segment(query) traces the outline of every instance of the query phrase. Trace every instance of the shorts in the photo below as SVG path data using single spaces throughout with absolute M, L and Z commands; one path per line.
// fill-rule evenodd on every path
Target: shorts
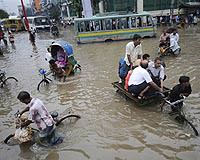
M 145 81 L 144 82 L 138 85 L 131 85 L 128 87 L 128 91 L 131 93 L 135 94 L 137 96 L 148 86 L 150 85 Z

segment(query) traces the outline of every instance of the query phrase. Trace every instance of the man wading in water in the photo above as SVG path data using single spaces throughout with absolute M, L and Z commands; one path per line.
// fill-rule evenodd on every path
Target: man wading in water
M 29 116 L 27 121 L 21 124 L 21 127 L 23 127 L 27 126 L 32 123 L 35 123 L 39 130 L 39 140 L 41 143 L 42 144 L 46 144 L 49 146 L 61 143 L 63 140 L 63 139 L 55 134 L 55 126 L 53 118 L 47 110 L 43 103 L 40 99 L 36 98 L 32 98 L 29 93 L 25 91 L 21 91 L 18 95 L 17 97 L 20 101 L 21 102 L 27 105 L 27 106 L 20 114 L 20 116 L 25 112 L 29 111 Z

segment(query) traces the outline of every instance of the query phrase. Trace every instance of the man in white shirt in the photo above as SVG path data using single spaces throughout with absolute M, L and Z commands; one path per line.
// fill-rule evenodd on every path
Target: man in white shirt
M 133 71 L 128 82 L 128 91 L 139 97 L 143 97 L 146 92 L 152 87 L 156 90 L 160 92 L 162 92 L 162 89 L 157 86 L 153 81 L 150 76 L 147 70 L 146 69 L 148 66 L 148 61 L 146 60 L 142 60 L 139 67 L 136 67 Z
M 126 51 L 124 60 L 126 61 L 127 66 L 129 66 L 129 69 L 130 67 L 135 65 L 135 61 L 138 59 L 141 59 L 142 52 L 141 37 L 140 35 L 136 34 L 135 34 L 133 38 L 133 41 L 128 43 L 126 46 Z
M 176 30 L 174 30 L 173 33 L 170 34 L 170 48 L 174 54 L 181 52 L 180 51 L 180 47 L 178 43 L 179 39 L 179 36 Z M 180 52 L 175 52 L 178 51 Z
M 162 65 L 161 59 L 158 57 L 156 57 L 154 61 L 155 62 L 150 62 L 148 63 L 148 67 L 147 69 L 151 77 L 155 84 L 156 83 L 160 88 L 161 86 L 162 90 L 164 85 L 163 82 L 165 78 L 164 67 Z

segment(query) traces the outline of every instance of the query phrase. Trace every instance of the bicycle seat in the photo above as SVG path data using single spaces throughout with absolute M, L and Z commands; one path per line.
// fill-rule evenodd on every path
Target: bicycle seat
M 58 117 L 58 112 L 55 111 L 50 113 L 53 119 L 54 118 Z
M 5 78 L 5 71 L 0 70 L 0 78 L 1 80 L 4 76 Z

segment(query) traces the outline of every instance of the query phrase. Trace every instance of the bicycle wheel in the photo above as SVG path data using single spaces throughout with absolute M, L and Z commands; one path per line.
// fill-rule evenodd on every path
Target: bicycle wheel
M 190 125 L 194 132 L 196 136 L 199 136 L 199 134 L 197 130 L 191 122 L 187 120 L 184 116 L 181 115 L 181 117 L 184 121 Z
M 5 144 L 8 144 L 9 140 L 14 137 L 14 134 L 11 134 L 7 136 L 4 141 Z
M 7 81 L 12 79 L 16 81 L 17 82 L 19 81 L 14 77 L 8 77 L 2 82 L 2 86 L 1 86 L 2 88 L 4 84 L 5 86 Z
M 43 82 L 44 84 L 45 85 L 49 84 L 49 81 L 46 79 L 42 79 L 39 83 L 37 87 L 38 92 L 40 88 L 40 86 Z
M 71 117 L 78 118 L 78 119 L 82 117 L 80 115 L 76 115 L 70 114 L 72 115 L 66 115 L 61 118 L 57 121 L 55 125 L 57 126 L 64 120 Z

